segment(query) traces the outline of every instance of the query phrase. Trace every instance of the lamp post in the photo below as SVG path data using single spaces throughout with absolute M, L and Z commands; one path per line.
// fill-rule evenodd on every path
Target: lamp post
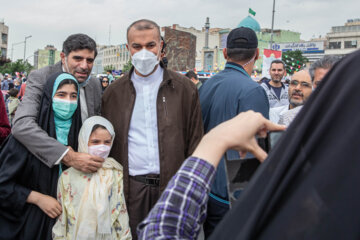
M 25 60 L 26 50 L 26 43 L 27 39 L 33 37 L 30 35 L 25 37 L 24 46 L 24 59 L 23 59 L 25 63 L 26 58 Z
M 272 20 L 271 35 L 270 45 L 270 49 L 272 49 L 273 41 L 273 33 L 274 21 L 275 7 L 275 0 L 273 0 L 273 5 Z
M 17 45 L 24 43 L 22 40 L 21 42 L 15 43 L 12 44 L 11 53 L 11 59 L 13 62 L 13 56 L 14 46 Z

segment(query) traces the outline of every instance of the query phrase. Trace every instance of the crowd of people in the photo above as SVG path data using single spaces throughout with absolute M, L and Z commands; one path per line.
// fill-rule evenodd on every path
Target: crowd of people
M 256 206 L 270 207 L 261 201 L 268 193 L 256 190 L 270 186 L 274 189 L 281 185 L 263 181 L 273 176 L 269 172 L 289 173 L 276 168 L 283 163 L 278 160 L 285 150 L 285 139 L 278 144 L 268 159 L 267 154 L 257 143 L 256 137 L 266 137 L 268 131 L 283 131 L 289 125 L 286 136 L 299 134 L 293 128 L 301 120 L 294 121 L 296 115 L 301 119 L 305 119 L 301 126 L 312 123 L 306 120 L 311 114 L 308 101 L 312 101 L 315 109 L 318 98 L 312 97 L 315 87 L 316 93 L 330 91 L 321 81 L 326 76 L 329 85 L 333 82 L 331 72 L 342 72 L 342 60 L 332 57 L 325 57 L 312 64 L 310 68 L 295 72 L 288 85 L 282 81 L 286 73 L 285 63 L 280 60 L 273 60 L 269 72 L 271 78 L 259 84 L 250 78 L 256 61 L 259 57 L 258 40 L 254 31 L 245 27 L 233 29 L 228 35 L 227 46 L 223 51 L 226 62 L 225 69 L 202 84 L 192 70 L 184 76 L 168 69 L 164 63 L 165 52 L 159 26 L 151 20 L 142 19 L 132 23 L 127 30 L 127 46 L 134 67 L 115 81 L 110 71 L 99 80 L 90 75 L 97 52 L 95 40 L 84 34 L 72 34 L 64 41 L 60 62 L 31 72 L 26 79 L 26 93 L 21 97 L 15 87 L 8 89 L 9 98 L 0 97 L 0 235 L 0 239 L 197 239 L 202 227 L 206 239 L 251 239 L 264 233 L 267 239 L 282 238 L 280 233 L 272 235 L 264 227 L 257 229 L 255 225 L 263 226 L 264 220 L 255 221 L 251 216 L 262 217 Z M 230 209 L 224 152 L 230 160 L 255 157 L 262 163 L 249 184 L 240 195 L 235 209 Z M 283 238 L 311 236 L 313 229 L 290 226 L 292 235 Z M 238 226 L 243 232 L 236 230 L 236 214 L 242 220 L 249 216 L 249 222 Z M 292 151 L 297 152 L 303 145 L 289 141 Z M 255 211 L 233 212 L 238 209 L 245 209 L 248 204 Z M 290 161 L 290 151 L 283 159 Z M 273 214 L 277 213 L 278 206 L 271 209 Z M 273 199 L 281 199 L 267 197 L 269 205 Z M 297 157 L 310 153 L 292 154 Z M 358 55 L 353 54 L 352 58 L 359 59 Z M 356 89 L 348 87 L 348 92 Z

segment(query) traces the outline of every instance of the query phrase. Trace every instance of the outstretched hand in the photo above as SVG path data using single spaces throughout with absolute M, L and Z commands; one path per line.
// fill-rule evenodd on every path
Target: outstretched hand
M 275 124 L 263 117 L 260 113 L 256 113 L 252 111 L 246 111 L 248 112 L 241 113 L 235 117 L 221 124 L 214 128 L 208 133 L 205 135 L 194 152 L 193 156 L 206 160 L 216 167 L 226 150 L 231 149 L 239 151 L 240 156 L 244 157 L 248 151 L 252 153 L 258 160 L 263 161 L 267 158 L 267 154 L 257 143 L 255 136 L 266 137 L 268 131 L 276 131 L 285 130 L 286 126 Z

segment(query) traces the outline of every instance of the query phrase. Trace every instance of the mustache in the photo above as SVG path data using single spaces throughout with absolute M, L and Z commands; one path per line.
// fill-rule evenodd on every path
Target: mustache
M 92 70 L 89 69 L 77 68 L 76 67 L 75 72 L 82 73 L 88 73 Z
M 292 94 L 291 93 L 292 97 L 294 95 L 298 95 L 302 97 L 303 97 L 303 93 L 299 90 L 294 90 Z

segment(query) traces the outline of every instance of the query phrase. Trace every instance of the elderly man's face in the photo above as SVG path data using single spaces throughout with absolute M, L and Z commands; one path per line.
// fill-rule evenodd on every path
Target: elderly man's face
M 293 75 L 291 80 L 290 83 L 288 91 L 290 105 L 290 109 L 304 104 L 310 95 L 312 91 L 312 85 L 311 78 L 310 74 L 306 71 L 302 70 L 302 71 L 297 72 Z
M 322 79 L 330 69 L 318 68 L 314 71 L 314 81 L 313 83 L 315 89 L 320 83 Z

